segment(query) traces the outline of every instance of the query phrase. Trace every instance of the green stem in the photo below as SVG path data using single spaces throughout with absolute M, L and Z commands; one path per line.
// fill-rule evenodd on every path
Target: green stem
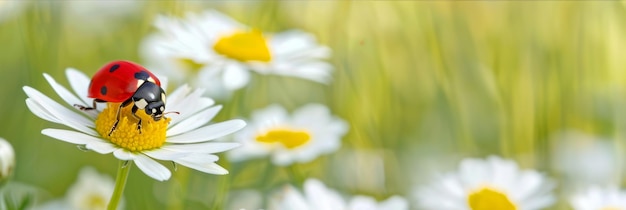
M 132 161 L 130 161 L 120 160 L 119 165 L 118 171 L 116 179 L 115 188 L 112 196 L 107 208 L 109 210 L 116 210 L 119 203 L 122 197 L 123 193 L 132 163 Z

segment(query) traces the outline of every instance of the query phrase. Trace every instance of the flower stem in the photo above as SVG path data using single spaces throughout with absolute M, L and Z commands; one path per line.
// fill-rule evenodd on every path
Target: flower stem
M 129 174 L 130 168 L 132 164 L 132 161 L 130 161 L 120 160 L 119 165 L 114 191 L 107 208 L 109 210 L 116 210 L 119 203 L 122 197 L 126 182 Z

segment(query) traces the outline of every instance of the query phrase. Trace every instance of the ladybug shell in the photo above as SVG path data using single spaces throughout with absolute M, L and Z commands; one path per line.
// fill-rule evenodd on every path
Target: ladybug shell
M 122 102 L 131 98 L 138 88 L 144 82 L 152 82 L 160 86 L 160 82 L 155 75 L 140 65 L 129 61 L 113 61 L 102 67 L 92 78 L 88 92 L 88 97 L 109 102 Z

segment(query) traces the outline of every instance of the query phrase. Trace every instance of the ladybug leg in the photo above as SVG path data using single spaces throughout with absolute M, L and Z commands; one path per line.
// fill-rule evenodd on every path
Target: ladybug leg
M 136 115 L 137 110 L 138 112 L 138 108 L 137 106 L 133 106 L 132 109 L 132 113 L 134 117 L 138 120 L 137 127 L 138 130 L 141 135 L 142 122 L 142 119 Z
M 82 111 L 88 111 L 95 110 L 97 107 L 97 103 L 99 103 L 106 102 L 106 101 L 98 99 L 94 99 L 92 102 L 92 107 L 87 107 L 82 105 L 76 104 L 74 104 L 74 106 Z
M 108 135 L 110 136 L 112 133 L 116 128 L 120 120 L 120 116 L 121 110 L 122 108 L 128 106 L 132 100 L 133 99 L 129 99 L 125 101 L 118 107 L 118 108 L 116 116 L 116 120 L 111 129 Z

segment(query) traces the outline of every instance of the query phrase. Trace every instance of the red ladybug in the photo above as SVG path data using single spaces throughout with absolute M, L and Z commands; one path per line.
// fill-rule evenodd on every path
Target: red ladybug
M 117 112 L 117 119 L 110 131 L 109 136 L 115 130 L 120 118 L 120 110 L 128 105 L 133 104 L 132 111 L 134 117 L 138 120 L 137 128 L 141 133 L 141 127 L 142 119 L 135 114 L 139 110 L 145 110 L 145 113 L 151 116 L 155 121 L 159 121 L 163 116 L 165 108 L 165 91 L 160 87 L 161 83 L 155 75 L 138 64 L 128 61 L 114 61 L 107 64 L 95 73 L 90 83 L 88 93 L 88 97 L 93 98 L 93 107 L 87 107 L 74 105 L 82 110 L 89 110 L 96 109 L 96 102 L 114 102 L 121 103 Z

